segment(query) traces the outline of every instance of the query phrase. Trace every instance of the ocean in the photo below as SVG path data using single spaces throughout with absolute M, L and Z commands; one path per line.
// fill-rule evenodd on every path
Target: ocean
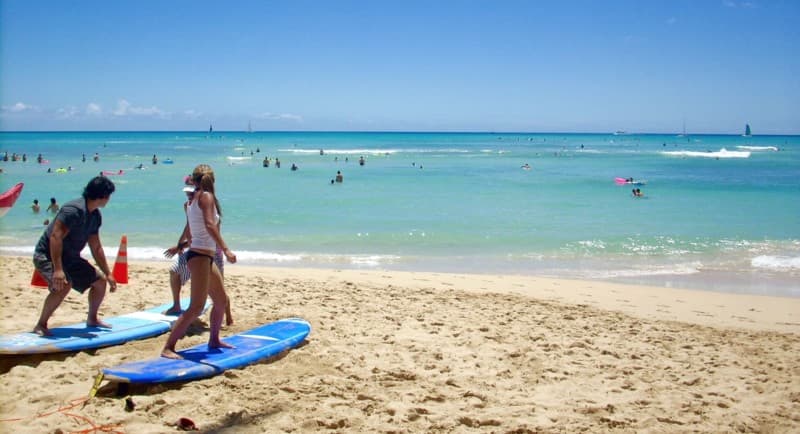
M 128 235 L 128 260 L 163 260 L 162 251 L 175 243 L 184 225 L 182 180 L 197 164 L 206 163 L 215 168 L 225 239 L 243 265 L 261 265 L 539 275 L 567 278 L 594 279 L 704 290 L 799 297 L 800 285 L 800 136 L 777 136 L 610 134 L 330 132 L 214 132 L 0 132 L 0 155 L 8 153 L 9 161 L 0 161 L 0 191 L 21 182 L 26 183 L 19 201 L 0 221 L 0 255 L 29 255 L 42 232 L 50 197 L 62 203 L 78 197 L 89 179 L 105 170 L 118 188 L 103 213 L 102 239 L 108 255 L 115 256 L 121 235 Z M 644 185 L 618 184 L 617 177 L 643 181 Z M 37 198 L 43 210 L 35 215 L 29 207 Z M 26 154 L 27 162 L 11 161 L 12 154 Z M 339 170 L 345 178 L 343 183 L 331 183 Z M 640 188 L 644 197 L 633 197 L 632 188 Z M 269 168 L 262 167 L 265 156 L 272 160 Z M 38 164 L 38 153 L 48 162 Z

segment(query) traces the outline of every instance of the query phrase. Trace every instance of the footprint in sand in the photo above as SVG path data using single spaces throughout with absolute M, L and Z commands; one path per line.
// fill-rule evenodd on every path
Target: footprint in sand
M 697 314 L 697 315 L 709 317 L 714 317 L 715 315 L 707 313 L 707 312 L 693 310 L 692 312 Z

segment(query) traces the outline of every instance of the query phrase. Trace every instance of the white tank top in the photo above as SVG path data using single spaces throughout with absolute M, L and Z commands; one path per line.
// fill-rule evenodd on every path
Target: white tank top
M 216 243 L 207 230 L 205 224 L 202 211 L 199 206 L 199 193 L 187 208 L 187 216 L 191 237 L 191 248 L 203 249 L 204 250 L 216 251 Z M 216 225 L 219 221 L 219 215 L 215 207 L 214 212 Z

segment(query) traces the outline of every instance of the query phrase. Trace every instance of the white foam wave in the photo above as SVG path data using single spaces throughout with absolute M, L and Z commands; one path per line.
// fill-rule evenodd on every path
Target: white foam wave
M 755 268 L 784 271 L 795 270 L 800 270 L 800 257 L 780 256 L 762 255 L 756 257 L 751 260 L 751 266 Z
M 778 151 L 778 148 L 774 146 L 737 146 L 738 150 L 739 149 L 750 151 Z
M 244 263 L 291 263 L 303 260 L 303 254 L 282 254 L 273 252 L 251 251 L 236 251 L 237 261 Z
M 646 268 L 636 269 L 605 269 L 587 270 L 586 277 L 591 278 L 606 279 L 628 277 L 637 277 L 667 275 L 687 275 L 699 273 L 702 266 L 700 262 L 692 262 L 692 263 L 669 265 L 670 266 L 654 266 Z
M 360 266 L 377 267 L 384 264 L 394 262 L 395 257 L 390 256 L 382 255 L 361 255 L 350 257 L 349 261 L 351 264 Z
M 19 256 L 32 256 L 35 248 L 34 244 L 25 246 L 4 246 L 0 247 L 0 253 L 8 255 Z M 143 260 L 164 259 L 163 254 L 164 249 L 159 249 L 157 255 L 148 255 L 148 257 L 143 257 L 141 254 L 136 257 Z M 105 245 L 104 248 L 105 253 L 108 258 L 114 259 L 117 253 L 117 248 Z M 88 246 L 81 251 L 81 255 L 85 258 L 91 258 L 91 252 Z M 128 248 L 130 258 L 132 256 L 130 253 L 132 249 Z
M 671 156 L 690 157 L 717 158 L 750 158 L 751 152 L 747 151 L 729 151 L 722 147 L 719 151 L 708 151 L 704 152 L 694 151 L 664 151 L 660 153 L 663 155 Z
M 401 258 L 393 255 L 358 255 L 336 254 L 313 254 L 303 253 L 289 254 L 270 252 L 248 251 L 237 251 L 236 254 L 239 263 L 246 264 L 259 264 L 306 265 L 311 266 L 320 265 L 324 266 L 335 265 L 350 265 L 360 267 L 378 267 L 396 262 Z
M 23 256 L 32 255 L 34 251 L 34 246 L 4 246 L 0 247 L 0 252 L 10 255 L 21 255 Z
M 463 149 L 453 148 L 441 148 L 431 149 L 421 148 L 399 149 L 371 149 L 367 148 L 347 149 L 332 149 L 319 148 L 314 149 L 296 148 L 278 149 L 279 152 L 283 152 L 297 154 L 307 154 L 312 155 L 319 154 L 320 150 L 323 149 L 324 154 L 339 155 L 390 155 L 403 153 L 404 154 L 416 154 L 435 153 L 439 154 L 456 153 L 470 153 L 471 151 Z
M 409 152 L 396 149 L 323 149 L 324 154 L 339 155 L 389 155 L 401 152 Z M 304 149 L 297 148 L 293 149 L 279 149 L 278 152 L 285 152 L 297 154 L 319 154 L 320 149 Z
M 230 161 L 239 161 L 250 160 L 254 157 L 250 156 L 227 156 L 226 158 Z
M 326 266 L 339 264 L 344 266 L 349 265 L 359 267 L 367 267 L 374 268 L 395 263 L 401 260 L 400 256 L 392 255 L 342 254 L 279 253 L 275 252 L 236 250 L 237 262 L 244 265 L 262 265 L 267 264 L 290 265 L 300 265 L 305 264 L 309 266 L 321 265 Z M 164 247 L 128 247 L 127 252 L 129 261 L 173 261 L 175 258 L 164 258 Z M 15 256 L 32 256 L 35 246 L 0 246 L 0 253 Z M 116 259 L 117 248 L 113 246 L 104 246 L 108 260 L 112 262 Z M 87 246 L 81 253 L 84 258 L 91 258 L 91 253 Z
M 592 250 L 599 249 L 601 250 L 606 249 L 606 245 L 603 241 L 599 240 L 583 240 L 578 242 L 579 245 L 584 248 Z

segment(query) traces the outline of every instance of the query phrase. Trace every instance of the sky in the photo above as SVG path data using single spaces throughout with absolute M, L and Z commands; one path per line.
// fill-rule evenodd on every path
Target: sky
M 754 134 L 800 134 L 800 0 L 590 0 L 338 1 L 88 1 L 0 0 L 0 131 L 118 131 L 207 131 L 211 124 L 216 131 L 284 131 L 468 131 L 673 133 L 686 129 L 687 133 L 741 133 L 749 122 Z

